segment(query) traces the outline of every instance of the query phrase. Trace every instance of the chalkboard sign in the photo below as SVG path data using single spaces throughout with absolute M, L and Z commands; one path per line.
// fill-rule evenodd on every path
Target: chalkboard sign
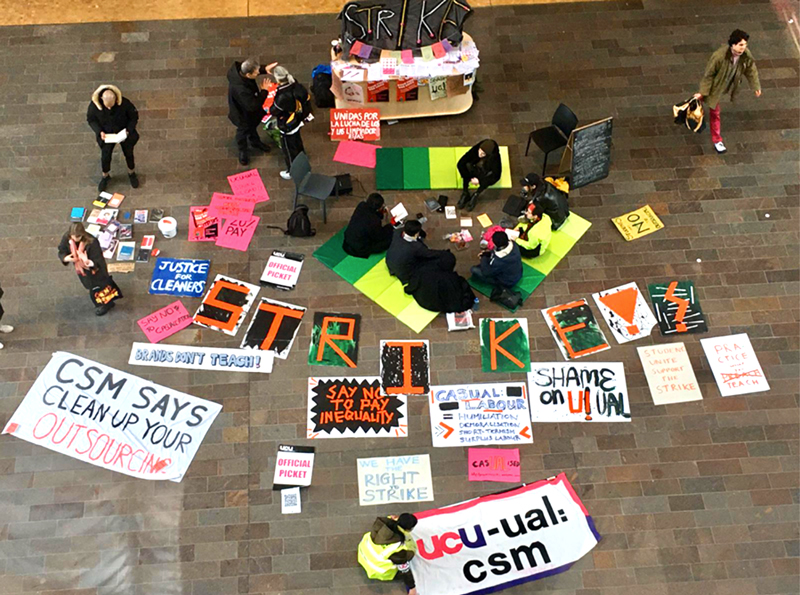
M 572 155 L 570 188 L 578 188 L 607 177 L 609 173 L 611 156 L 612 118 L 609 118 L 575 129 L 571 136 L 571 151 Z

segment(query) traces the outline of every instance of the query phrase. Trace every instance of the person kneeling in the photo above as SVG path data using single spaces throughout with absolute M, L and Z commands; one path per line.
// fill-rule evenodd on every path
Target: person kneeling
M 383 196 L 378 193 L 371 193 L 366 200 L 359 203 L 353 213 L 344 234 L 343 249 L 349 255 L 360 258 L 367 258 L 371 255 L 387 251 L 392 241 L 394 229 L 391 225 L 381 225 L 386 212 Z
M 523 257 L 530 258 L 536 257 L 543 253 L 547 248 L 552 236 L 552 224 L 551 219 L 544 211 L 541 205 L 532 203 L 525 213 L 526 220 L 519 223 L 514 229 L 520 234 L 515 241 Z
M 510 242 L 507 234 L 502 231 L 497 231 L 492 236 L 492 241 L 494 245 L 494 249 L 490 251 L 483 251 L 480 255 L 480 264 L 471 268 L 472 275 L 479 281 L 501 288 L 511 288 L 519 282 L 523 273 L 521 255 L 519 248 L 516 243 Z
M 397 277 L 404 285 L 410 282 L 413 270 L 424 264 L 430 264 L 438 270 L 446 272 L 452 271 L 455 266 L 455 258 L 449 250 L 431 250 L 423 241 L 426 236 L 421 224 L 418 220 L 405 221 L 402 230 L 396 230 L 386 256 L 386 264 L 391 275 Z

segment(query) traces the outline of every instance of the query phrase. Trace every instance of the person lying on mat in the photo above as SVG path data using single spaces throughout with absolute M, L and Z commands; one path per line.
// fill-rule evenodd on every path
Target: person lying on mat
M 462 156 L 457 165 L 458 170 L 463 180 L 463 188 L 461 197 L 457 205 L 458 209 L 465 208 L 469 211 L 473 210 L 481 193 L 486 189 L 499 181 L 502 173 L 502 166 L 499 146 L 494 140 L 485 139 L 474 146 Z M 471 195 L 469 188 L 470 184 L 479 186 Z
M 533 258 L 538 256 L 547 249 L 552 236 L 552 224 L 551 219 L 544 211 L 541 204 L 532 203 L 526 211 L 524 220 L 519 222 L 515 229 L 519 235 L 515 241 L 523 257 L 529 258 Z
M 412 295 L 417 303 L 425 309 L 436 312 L 463 312 L 472 308 L 476 300 L 475 295 L 467 282 L 463 277 L 452 270 L 455 265 L 455 256 L 448 252 L 440 259 L 427 261 L 413 268 L 410 279 L 405 288 L 405 293 Z
M 405 285 L 410 281 L 414 269 L 426 263 L 433 264 L 438 271 L 450 272 L 455 268 L 455 258 L 449 250 L 431 250 L 423 241 L 426 236 L 421 223 L 417 220 L 410 220 L 405 222 L 402 229 L 395 230 L 394 235 L 386 256 L 386 263 L 390 273 L 397 278 Z
M 344 234 L 343 248 L 346 253 L 354 257 L 367 258 L 371 255 L 385 252 L 389 247 L 392 241 L 394 229 L 390 224 L 382 225 L 383 219 L 387 212 L 384 206 L 384 199 L 380 193 L 371 193 L 366 200 L 359 203 L 354 210 Z
M 492 235 L 493 249 L 480 252 L 480 264 L 471 268 L 472 275 L 479 281 L 501 288 L 511 288 L 519 282 L 523 274 L 521 255 L 520 250 L 516 243 L 510 242 L 507 234 L 502 231 L 497 231 Z
M 559 229 L 566 220 L 570 213 L 568 203 L 568 192 L 569 186 L 563 178 L 549 178 L 542 179 L 537 173 L 530 173 L 521 180 L 522 188 L 521 196 L 529 198 L 528 210 L 532 210 L 536 204 L 541 205 L 545 214 L 549 216 L 553 230 Z

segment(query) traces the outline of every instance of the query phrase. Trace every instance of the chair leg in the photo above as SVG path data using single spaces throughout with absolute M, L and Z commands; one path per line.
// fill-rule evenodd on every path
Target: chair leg
M 545 153 L 544 163 L 543 164 L 542 177 L 545 177 L 546 173 L 546 169 L 548 157 L 549 153 Z
M 293 206 L 293 210 L 296 209 L 298 195 L 297 190 L 294 195 Z
M 322 200 L 322 201 L 323 223 L 326 224 L 327 223 L 326 208 L 326 200 Z
M 525 156 L 528 156 L 528 154 L 531 142 L 531 136 L 529 135 L 525 153 Z

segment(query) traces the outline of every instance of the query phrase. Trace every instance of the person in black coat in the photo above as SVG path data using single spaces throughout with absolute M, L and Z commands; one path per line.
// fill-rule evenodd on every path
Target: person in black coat
M 530 173 L 521 180 L 522 188 L 522 195 L 529 198 L 529 204 L 525 212 L 532 212 L 536 205 L 540 205 L 544 212 L 550 217 L 552 224 L 552 230 L 557 230 L 564 224 L 570 213 L 568 202 L 568 194 L 559 189 L 547 180 L 535 173 Z
M 405 293 L 412 295 L 417 303 L 424 308 L 436 312 L 463 312 L 472 308 L 475 303 L 475 295 L 466 280 L 454 271 L 442 270 L 441 265 L 446 258 L 439 262 L 433 261 L 426 262 L 412 270 L 409 282 L 405 288 Z M 455 256 L 448 252 L 455 265 Z
M 120 143 L 127 164 L 130 184 L 134 189 L 140 185 L 135 169 L 134 147 L 140 138 L 136 129 L 139 117 L 137 109 L 130 100 L 124 97 L 119 89 L 113 85 L 106 84 L 98 87 L 93 94 L 87 112 L 87 122 L 96 135 L 96 140 L 101 150 L 101 159 L 102 177 L 97 189 L 101 192 L 105 191 L 111 178 L 110 173 L 112 154 L 117 143 L 105 142 L 107 134 L 118 134 L 124 130 L 128 136 Z
M 0 333 L 6 334 L 10 333 L 14 330 L 13 326 L 5 324 L 0 324 Z M 0 320 L 2 320 L 4 313 L 4 309 L 0 303 Z M 0 286 L 0 298 L 2 298 L 4 292 Z M 3 349 L 4 345 L 0 342 L 0 349 Z
M 295 80 L 293 76 L 284 67 L 278 66 L 274 72 L 275 79 L 279 85 L 275 95 L 274 101 L 270 109 L 270 115 L 275 118 L 281 137 L 281 146 L 287 168 L 279 173 L 283 179 L 290 179 L 290 169 L 293 161 L 304 149 L 300 130 L 306 122 L 313 119 L 310 95 L 306 88 Z
M 114 300 L 122 296 L 109 274 L 104 256 L 98 241 L 87 232 L 81 222 L 74 222 L 63 236 L 58 247 L 58 256 L 63 265 L 72 264 L 82 285 L 88 290 L 97 316 L 102 316 L 114 307 Z
M 410 220 L 405 223 L 403 228 L 396 230 L 386 256 L 386 264 L 391 274 L 396 277 L 405 285 L 410 281 L 414 269 L 426 263 L 432 264 L 435 270 L 449 272 L 455 268 L 455 258 L 449 250 L 431 250 L 424 242 L 425 233 L 422 229 L 421 223 L 417 220 Z
M 503 231 L 497 231 L 491 237 L 494 247 L 493 251 L 483 251 L 480 256 L 480 264 L 471 268 L 472 275 L 479 281 L 501 288 L 511 288 L 519 282 L 523 274 L 521 255 L 519 248 L 515 242 L 510 242 L 507 234 Z
M 463 188 L 461 197 L 457 205 L 458 208 L 465 208 L 470 212 L 474 209 L 479 195 L 486 189 L 499 181 L 502 173 L 502 166 L 499 146 L 494 140 L 486 139 L 475 145 L 461 157 L 457 164 L 458 170 L 463 180 Z M 474 193 L 470 194 L 469 187 L 471 183 L 480 186 Z
M 270 151 L 270 147 L 262 142 L 258 135 L 257 128 L 265 114 L 263 106 L 268 94 L 266 88 L 269 83 L 267 79 L 261 80 L 261 85 L 257 84 L 256 79 L 261 75 L 269 74 L 277 63 L 261 67 L 255 58 L 249 58 L 243 62 L 234 62 L 227 74 L 227 78 L 229 85 L 228 91 L 229 119 L 236 127 L 236 133 L 235 138 L 239 154 L 239 160 L 242 165 L 249 164 L 248 142 L 255 148 L 266 153 Z
M 386 212 L 382 195 L 374 193 L 368 196 L 367 200 L 359 203 L 353 213 L 344 234 L 343 248 L 346 253 L 354 257 L 367 258 L 371 255 L 384 252 L 388 249 L 392 241 L 394 230 L 391 225 L 381 225 Z

